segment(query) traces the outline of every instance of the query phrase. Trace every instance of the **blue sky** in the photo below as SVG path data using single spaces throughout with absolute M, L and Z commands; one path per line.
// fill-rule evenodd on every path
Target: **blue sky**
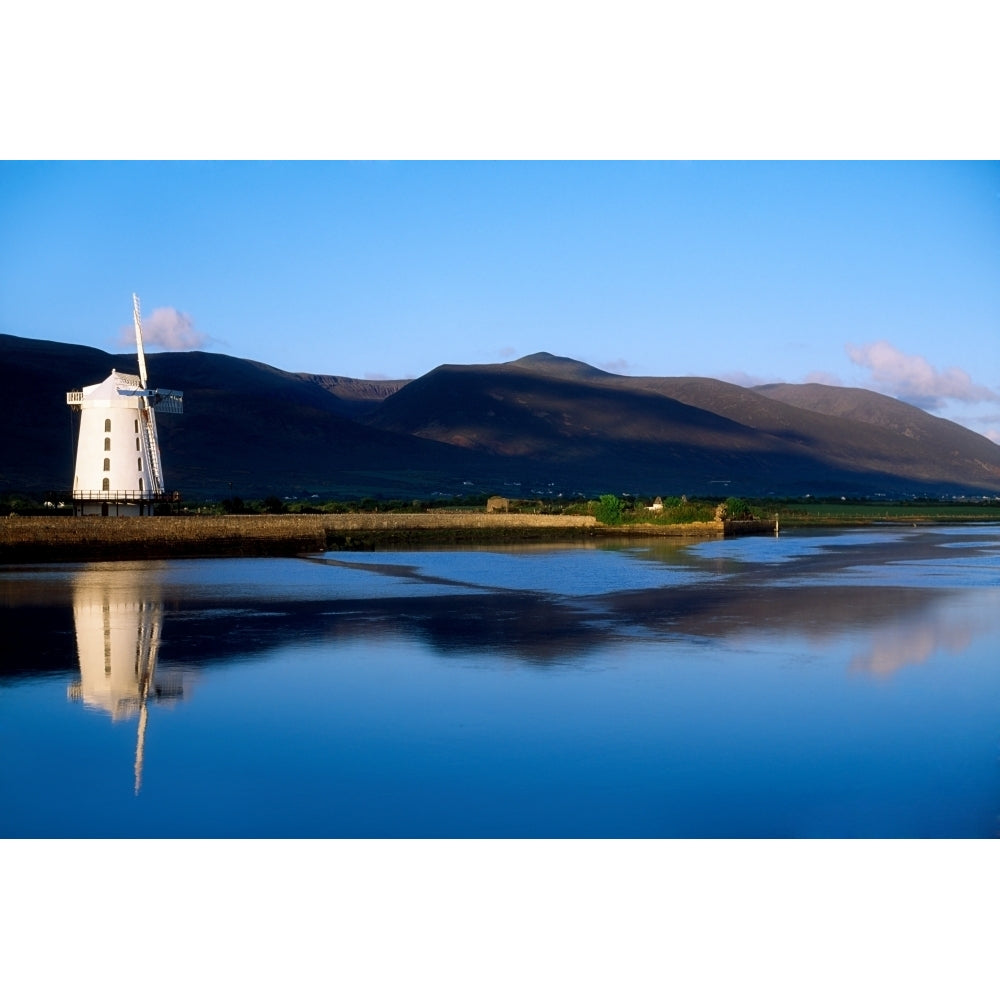
M 286 370 L 374 378 L 416 377 L 441 364 L 495 363 L 544 350 L 628 375 L 706 375 L 741 383 L 814 381 L 876 388 L 1000 440 L 1000 165 L 995 162 L 650 161 L 16 162 L 0 162 L 0 333 L 119 350 L 131 317 L 131 292 L 140 294 L 150 349 L 202 349 L 258 360 Z

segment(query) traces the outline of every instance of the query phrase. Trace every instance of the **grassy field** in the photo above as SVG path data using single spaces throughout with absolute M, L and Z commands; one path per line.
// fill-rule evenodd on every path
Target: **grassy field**
M 1000 521 L 1000 504 L 891 502 L 877 503 L 869 502 L 805 502 L 798 503 L 784 503 L 770 507 L 765 505 L 762 509 L 779 517 L 783 526 L 824 526 L 840 526 L 863 525 L 879 522 L 894 522 L 903 523 L 926 522 L 955 523 Z

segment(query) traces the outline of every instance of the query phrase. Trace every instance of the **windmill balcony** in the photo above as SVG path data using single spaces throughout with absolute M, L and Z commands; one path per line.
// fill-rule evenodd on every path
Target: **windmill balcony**
M 94 491 L 74 490 L 71 495 L 72 501 L 89 501 L 107 503 L 133 503 L 137 502 L 152 503 L 172 503 L 180 501 L 181 497 L 179 492 L 175 491 L 155 493 L 150 491 Z

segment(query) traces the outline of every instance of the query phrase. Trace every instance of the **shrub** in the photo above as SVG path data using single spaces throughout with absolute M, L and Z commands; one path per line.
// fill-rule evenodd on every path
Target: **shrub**
M 617 525 L 621 523 L 623 510 L 623 501 L 619 497 L 612 495 L 602 495 L 599 499 L 599 504 L 595 515 L 597 520 L 601 523 L 612 525 Z
M 731 520 L 746 520 L 753 517 L 753 512 L 749 503 L 744 499 L 733 497 L 728 497 L 724 503 L 725 508 L 723 516 Z

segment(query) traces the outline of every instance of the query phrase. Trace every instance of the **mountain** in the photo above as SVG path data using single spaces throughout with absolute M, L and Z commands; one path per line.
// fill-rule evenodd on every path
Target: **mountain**
M 539 353 L 504 365 L 442 366 L 398 390 L 367 419 L 371 425 L 498 456 L 516 455 L 544 460 L 550 470 L 598 468 L 611 479 L 637 484 L 636 492 L 648 492 L 654 480 L 666 491 L 708 493 L 731 489 L 744 495 L 854 492 L 995 491 L 1000 483 L 1000 448 L 982 436 L 893 399 L 870 392 L 827 387 L 769 386 L 757 391 L 706 378 L 632 377 L 605 373 L 572 360 Z M 827 391 L 798 393 L 807 388 Z
M 278 495 L 382 492 L 394 496 L 434 486 L 452 464 L 478 471 L 477 464 L 448 447 L 364 426 L 345 416 L 345 400 L 309 377 L 284 372 L 257 362 L 202 352 L 146 354 L 151 387 L 179 389 L 184 393 L 184 415 L 165 415 L 157 421 L 167 487 L 193 498 Z M 113 368 L 130 373 L 137 370 L 135 354 L 111 355 L 98 350 L 0 335 L 0 415 L 7 433 L 0 435 L 0 492 L 66 490 L 71 484 L 75 447 L 74 414 L 65 401 L 66 391 L 102 381 Z
M 306 382 L 314 384 L 326 390 L 338 403 L 339 412 L 348 417 L 360 417 L 368 414 L 375 410 L 381 402 L 407 384 L 411 380 L 364 380 L 340 376 L 318 375 L 299 373 L 295 376 Z
M 203 352 L 149 354 L 147 358 L 151 385 L 183 390 L 185 413 L 158 420 L 168 487 L 194 499 L 229 495 L 428 496 L 434 492 L 524 495 L 616 492 L 706 495 L 907 494 L 1000 493 L 1000 447 L 960 426 L 878 393 L 824 386 L 773 385 L 745 388 L 709 378 L 633 377 L 608 373 L 571 359 L 540 353 L 501 365 L 441 366 L 414 380 L 372 381 L 284 371 L 253 361 Z M 0 491 L 67 490 L 72 474 L 75 433 L 65 391 L 103 380 L 111 370 L 136 371 L 135 355 L 110 355 L 98 350 L 0 335 L 0 413 L 7 433 L 0 435 Z

